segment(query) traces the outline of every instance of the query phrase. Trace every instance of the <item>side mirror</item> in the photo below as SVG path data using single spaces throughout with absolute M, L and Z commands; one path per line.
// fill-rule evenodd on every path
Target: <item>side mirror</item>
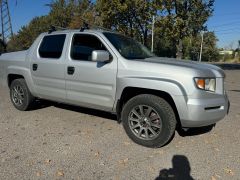
M 96 50 L 92 52 L 92 61 L 99 62 L 106 62 L 110 61 L 110 55 L 108 51 L 102 50 Z

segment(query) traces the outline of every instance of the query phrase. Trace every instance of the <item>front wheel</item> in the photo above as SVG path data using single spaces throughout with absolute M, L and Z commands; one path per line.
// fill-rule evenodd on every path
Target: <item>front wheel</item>
M 131 99 L 124 105 L 122 113 L 122 118 L 123 126 L 127 134 L 132 140 L 138 144 L 148 147 L 160 147 L 166 144 L 170 140 L 173 135 L 175 131 L 176 125 L 176 118 L 173 110 L 169 103 L 164 99 L 154 95 L 144 94 L 136 96 Z
M 19 111 L 24 111 L 28 110 L 30 106 L 34 99 L 34 98 L 30 92 L 24 79 L 17 79 L 13 81 L 10 86 L 10 95 L 11 101 L 16 109 L 21 110 Z

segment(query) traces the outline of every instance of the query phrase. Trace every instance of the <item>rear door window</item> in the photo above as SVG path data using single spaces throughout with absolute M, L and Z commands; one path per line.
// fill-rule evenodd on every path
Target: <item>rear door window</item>
M 40 57 L 44 58 L 48 58 L 59 59 L 61 57 L 64 45 L 65 39 L 66 39 L 66 35 L 65 34 L 62 34 L 58 35 L 49 35 L 44 37 L 42 41 L 39 49 L 39 53 Z

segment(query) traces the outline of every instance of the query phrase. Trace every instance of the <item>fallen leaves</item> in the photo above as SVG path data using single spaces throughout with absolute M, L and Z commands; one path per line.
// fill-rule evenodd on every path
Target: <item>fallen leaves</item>
M 234 175 L 233 171 L 229 168 L 225 168 L 224 171 L 228 174 L 232 176 Z
M 65 176 L 64 175 L 64 172 L 62 170 L 58 170 L 56 173 L 56 176 L 61 177 Z
M 87 129 L 86 132 L 87 135 L 93 134 L 93 130 L 91 129 Z
M 220 136 L 216 133 L 212 133 L 214 134 L 210 134 L 215 137 L 219 137 Z
M 218 174 L 214 174 L 216 175 L 212 176 L 212 180 L 216 180 L 218 179 L 216 178 L 221 179 L 221 175 L 220 177 Z
M 218 180 L 213 176 L 212 175 L 211 180 Z
M 152 173 L 155 173 L 156 170 L 155 167 L 149 167 L 149 171 Z
M 42 174 L 41 172 L 37 172 L 36 175 L 37 176 L 39 177 L 43 175 Z
M 119 161 L 119 164 L 121 164 L 125 166 L 128 162 L 130 160 L 127 158 L 124 159 Z
M 99 157 L 100 156 L 100 152 L 98 150 L 95 154 L 95 157 Z
M 17 160 L 21 157 L 19 156 L 15 156 L 14 159 Z
M 125 141 L 124 144 L 125 146 L 129 146 L 130 144 L 130 142 Z
M 103 162 L 100 163 L 101 166 L 105 166 L 105 163 Z
M 153 153 L 155 154 L 160 154 L 160 155 L 164 154 L 164 151 L 162 150 L 158 150 Z
M 46 165 L 50 164 L 51 162 L 51 160 L 49 159 L 47 159 L 44 161 Z

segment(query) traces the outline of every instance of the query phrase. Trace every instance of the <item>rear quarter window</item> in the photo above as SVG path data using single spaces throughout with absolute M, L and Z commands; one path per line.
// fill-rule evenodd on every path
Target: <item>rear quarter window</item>
M 50 58 L 57 59 L 61 57 L 65 41 L 66 37 L 66 35 L 65 34 L 61 34 L 59 35 L 49 35 L 44 37 L 40 45 L 39 49 L 39 53 L 40 57 L 45 58 Z

